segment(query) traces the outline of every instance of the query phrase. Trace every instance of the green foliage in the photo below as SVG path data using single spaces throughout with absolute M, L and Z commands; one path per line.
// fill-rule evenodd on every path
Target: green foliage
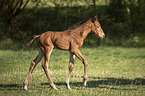
M 145 45 L 144 38 L 144 27 L 145 23 L 144 0 L 90 0 L 37 0 L 30 0 L 24 10 L 15 17 L 14 23 L 8 25 L 3 22 L 4 19 L 0 20 L 0 48 L 4 48 L 2 44 L 6 45 L 6 41 L 9 41 L 9 38 L 13 40 L 15 40 L 11 42 L 19 41 L 20 45 L 17 46 L 21 46 L 21 44 L 28 40 L 26 39 L 35 34 L 40 34 L 49 30 L 54 31 L 60 31 L 65 30 L 72 25 L 85 19 L 86 19 L 96 16 L 94 15 L 98 15 L 99 19 L 99 20 L 106 35 L 106 38 L 103 40 L 97 39 L 95 35 L 91 33 L 87 38 L 85 41 L 85 45 L 90 46 L 101 46 L 99 45 L 113 46 L 140 47 L 144 47 Z M 2 15 L 0 16 L 4 17 L 8 17 L 4 15 Z M 11 31 L 10 33 L 9 35 L 9 31 Z M 1 10 L 0 15 L 2 11 Z M 138 41 L 140 42 L 135 42 Z M 8 47 L 10 46 L 5 46 Z
M 72 95 L 77 96 L 83 96 L 88 95 L 95 96 L 93 95 L 102 96 L 114 96 L 125 95 L 134 96 L 134 95 L 141 96 L 145 95 L 144 89 L 145 91 L 145 69 L 144 71 L 145 65 L 145 48 L 132 48 L 112 47 L 100 47 L 96 48 L 82 48 L 81 51 L 83 55 L 88 61 L 89 65 L 88 66 L 88 83 L 86 88 L 82 88 L 83 82 L 82 84 L 83 78 L 83 64 L 76 57 L 74 69 L 71 75 L 70 80 L 70 85 L 73 90 L 68 90 L 65 85 L 65 80 L 68 70 L 69 53 L 67 51 L 53 50 L 50 60 L 49 67 L 50 74 L 56 86 L 59 90 L 57 91 L 51 88 L 47 79 L 43 71 L 41 66 L 41 62 L 37 65 L 33 72 L 32 76 L 30 79 L 28 87 L 28 91 L 23 91 L 23 81 L 24 81 L 30 65 L 31 60 L 33 60 L 37 55 L 39 51 L 33 50 L 27 52 L 23 52 L 22 50 L 17 51 L 5 50 L 0 50 L 0 83 L 0 95 L 3 96 L 7 95 L 8 96 L 17 96 L 21 95 L 26 96 L 31 95 L 44 96 L 48 95 L 57 96 L 55 95 L 61 96 L 65 95 L 66 96 Z

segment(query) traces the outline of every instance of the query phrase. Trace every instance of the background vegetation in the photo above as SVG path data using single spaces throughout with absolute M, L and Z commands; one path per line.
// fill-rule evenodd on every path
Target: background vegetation
M 100 46 L 104 45 L 109 46 L 121 46 L 132 47 L 130 46 L 140 47 L 145 46 L 145 32 L 144 34 L 145 28 L 145 20 L 144 15 L 145 17 L 145 11 L 144 13 L 145 5 L 144 7 L 145 0 L 1 0 L 0 3 L 0 48 L 5 48 L 9 46 L 11 48 L 19 47 L 31 36 L 35 34 L 40 34 L 46 31 L 51 30 L 60 31 L 65 30 L 72 25 L 76 23 L 85 19 L 93 17 L 98 14 L 99 20 L 106 35 L 106 38 L 103 40 L 97 39 L 95 35 L 92 32 L 85 41 L 85 45 L 92 46 L 96 46 L 96 45 Z

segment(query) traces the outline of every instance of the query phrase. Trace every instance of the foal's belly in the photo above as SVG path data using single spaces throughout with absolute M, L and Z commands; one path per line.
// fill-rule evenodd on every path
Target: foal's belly
M 61 41 L 59 40 L 53 43 L 54 45 L 55 50 L 56 49 L 69 50 L 70 44 L 68 41 L 62 40 Z
M 66 32 L 58 32 L 60 33 L 55 33 L 53 39 L 54 48 L 58 49 L 67 50 L 69 49 L 70 45 L 70 41 L 71 37 L 70 33 Z

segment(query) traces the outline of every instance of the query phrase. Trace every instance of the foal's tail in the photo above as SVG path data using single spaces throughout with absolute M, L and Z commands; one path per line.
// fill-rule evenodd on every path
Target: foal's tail
M 23 46 L 23 50 L 26 51 L 28 50 L 36 38 L 40 37 L 40 35 L 35 35 L 31 37 Z

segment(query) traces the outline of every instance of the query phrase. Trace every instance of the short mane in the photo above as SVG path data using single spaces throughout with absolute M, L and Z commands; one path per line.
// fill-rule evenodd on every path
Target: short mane
M 87 21 L 92 19 L 90 18 L 85 20 L 84 20 L 77 23 L 68 28 L 67 30 L 72 30 L 86 22 Z

